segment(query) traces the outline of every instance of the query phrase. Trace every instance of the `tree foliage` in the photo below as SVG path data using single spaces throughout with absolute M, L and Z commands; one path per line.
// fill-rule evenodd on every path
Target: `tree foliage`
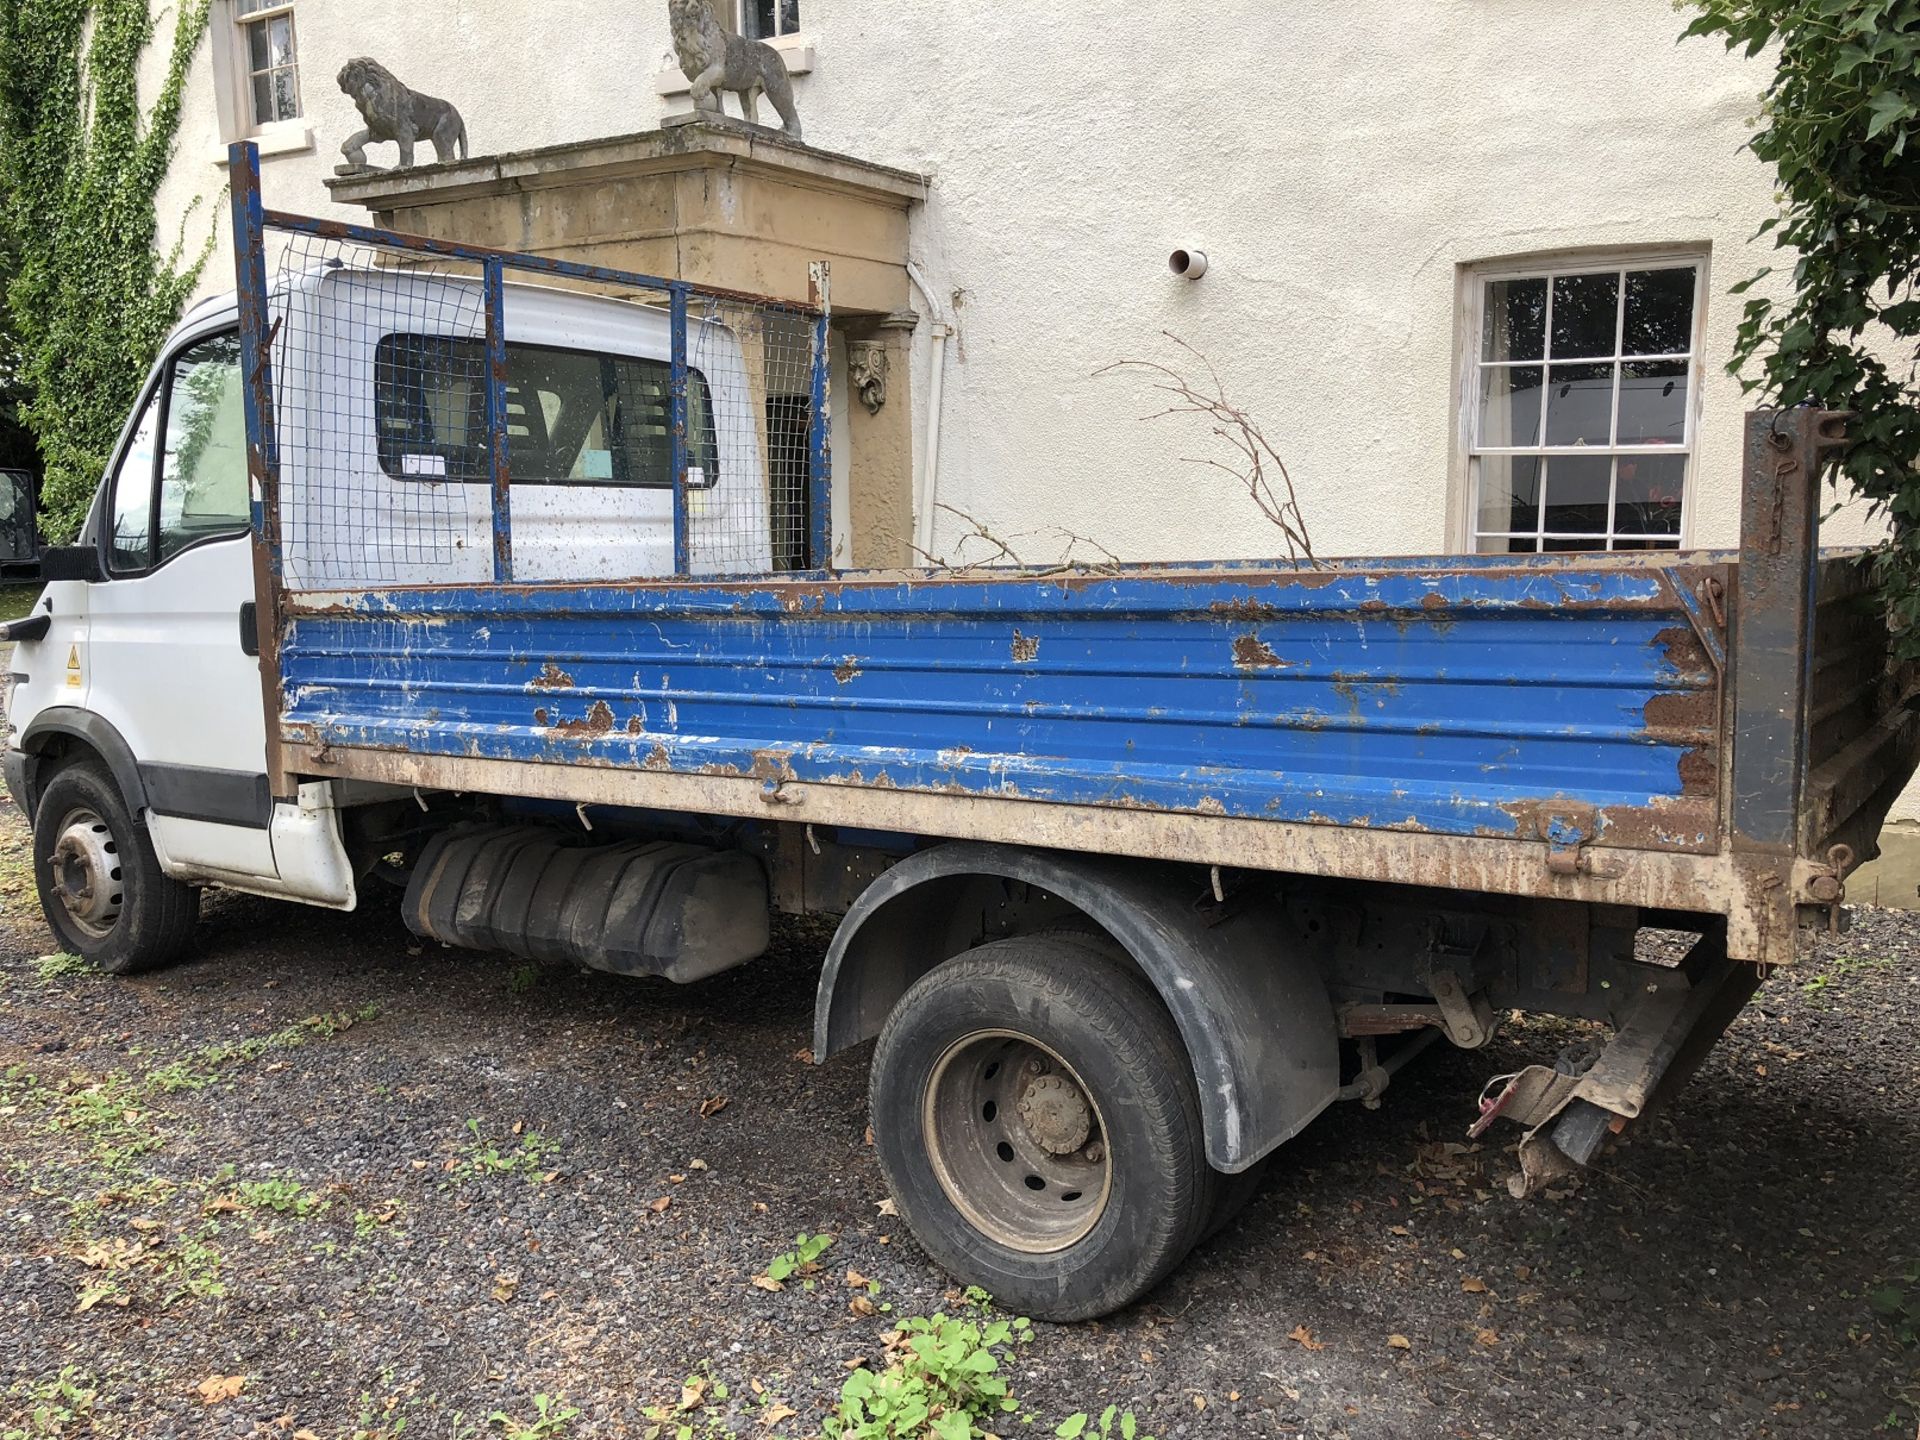
M 143 114 L 138 91 L 139 63 L 157 28 L 148 0 L 0 0 L 0 221 L 14 266 L 5 299 L 10 325 L 19 347 L 24 420 L 38 440 L 47 467 L 42 489 L 43 529 L 56 542 L 74 535 L 154 356 L 199 277 L 205 246 L 183 265 L 184 238 L 163 252 L 158 243 L 155 198 L 173 156 L 187 71 L 206 29 L 209 0 L 178 0 L 167 68 L 149 113 Z
M 1920 408 L 1914 377 L 1920 358 L 1920 299 L 1914 287 L 1920 266 L 1920 0 L 1686 0 L 1697 13 L 1686 35 L 1715 35 L 1751 56 L 1777 45 L 1778 61 L 1750 148 L 1776 171 L 1780 212 L 1761 227 L 1790 258 L 1790 278 L 1778 300 L 1750 292 L 1772 267 L 1734 287 L 1747 298 L 1732 366 L 1747 387 L 1775 403 L 1855 411 L 1841 475 L 1891 521 L 1892 539 L 1880 556 L 1880 583 L 1904 654 L 1920 657 Z

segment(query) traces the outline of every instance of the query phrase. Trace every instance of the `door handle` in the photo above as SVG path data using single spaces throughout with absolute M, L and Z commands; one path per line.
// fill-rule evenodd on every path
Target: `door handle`
M 245 655 L 256 657 L 260 654 L 256 601 L 242 602 L 239 608 L 240 647 Z

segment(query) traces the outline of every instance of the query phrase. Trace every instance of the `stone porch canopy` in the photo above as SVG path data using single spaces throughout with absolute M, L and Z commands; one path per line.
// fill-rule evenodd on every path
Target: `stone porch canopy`
M 909 211 L 927 194 L 927 177 L 794 143 L 746 126 L 703 119 L 641 134 L 565 144 L 448 164 L 352 175 L 328 181 L 335 202 L 368 207 L 383 228 L 581 261 L 805 303 L 809 261 L 830 261 L 834 311 L 882 316 L 911 308 L 907 273 Z
M 901 564 L 912 525 L 912 412 L 908 347 L 915 322 L 907 267 L 910 211 L 927 195 L 927 177 L 798 144 L 737 122 L 688 117 L 658 131 L 558 145 L 455 163 L 345 176 L 328 182 L 335 202 L 369 208 L 380 227 L 426 237 L 515 250 L 804 303 L 809 300 L 809 262 L 829 261 L 833 323 L 843 340 L 884 354 L 885 401 L 877 410 L 834 397 L 847 420 L 851 454 L 835 468 L 848 484 L 850 559 L 854 565 Z

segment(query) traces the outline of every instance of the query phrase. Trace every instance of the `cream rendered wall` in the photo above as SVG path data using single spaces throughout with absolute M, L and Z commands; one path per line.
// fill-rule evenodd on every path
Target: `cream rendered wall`
M 1768 64 L 1731 58 L 1714 42 L 1675 43 L 1684 18 L 1662 0 L 1238 0 L 1201 7 L 1086 0 L 1068 8 L 948 0 L 803 0 L 817 68 L 795 82 L 808 142 L 933 177 L 915 224 L 914 258 L 958 324 L 947 373 L 939 495 L 1005 535 L 1063 526 L 1129 558 L 1258 556 L 1275 551 L 1275 534 L 1231 481 L 1182 459 L 1219 453 L 1196 421 L 1136 421 L 1158 405 L 1139 379 L 1092 377 L 1117 358 L 1178 359 L 1165 330 L 1200 347 L 1286 455 L 1321 553 L 1415 553 L 1455 548 L 1458 536 L 1456 313 L 1464 266 L 1491 258 L 1594 247 L 1701 245 L 1712 254 L 1690 541 L 1726 546 L 1736 535 L 1742 395 L 1723 371 L 1739 308 L 1724 292 L 1770 256 L 1749 238 L 1772 206 L 1768 175 L 1742 148 Z M 303 97 L 318 148 L 265 161 L 269 204 L 321 212 L 339 143 L 360 121 L 331 77 L 349 55 L 373 53 L 410 84 L 460 105 L 479 153 L 655 128 L 666 109 L 653 86 L 669 55 L 665 0 L 298 0 Z M 163 228 L 224 185 L 210 61 L 204 52 L 188 94 L 180 151 L 162 199 Z M 1170 277 L 1165 256 L 1178 245 L 1206 249 L 1213 268 L 1197 283 Z M 1828 540 L 1848 543 L 1876 533 L 1856 505 L 1827 523 Z M 222 205 L 206 288 L 231 287 Z M 933 551 L 953 556 L 964 524 L 940 514 Z M 1029 560 L 1057 556 L 1061 541 L 1043 534 L 1015 547 Z M 917 343 L 913 396 L 924 411 L 929 346 Z M 207 234 L 205 206 L 185 220 L 189 239 Z

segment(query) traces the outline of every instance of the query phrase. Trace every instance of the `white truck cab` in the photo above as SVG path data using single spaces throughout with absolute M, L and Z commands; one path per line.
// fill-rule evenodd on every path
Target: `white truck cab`
M 254 606 L 254 559 L 237 310 L 230 295 L 196 306 L 171 334 L 127 423 L 78 541 L 47 556 L 47 585 L 28 618 L 4 628 L 16 645 L 8 679 L 6 784 L 34 827 L 36 879 L 48 920 L 63 946 L 117 972 L 163 963 L 183 947 L 197 912 L 197 886 L 216 885 L 338 908 L 354 906 L 356 861 L 347 853 L 333 784 L 313 782 L 278 800 L 270 793 Z M 287 583 L 307 590 L 492 579 L 492 524 L 483 407 L 483 317 L 478 283 L 448 276 L 332 267 L 304 274 L 275 292 L 275 306 L 294 319 L 275 347 L 275 418 L 287 457 L 280 480 Z M 667 316 L 647 307 L 532 286 L 509 286 L 505 304 L 515 578 L 592 580 L 673 573 Z M 752 396 L 739 342 L 720 324 L 702 324 L 687 384 L 691 562 L 695 572 L 771 568 Z M 741 554 L 742 537 L 758 537 L 759 554 Z

